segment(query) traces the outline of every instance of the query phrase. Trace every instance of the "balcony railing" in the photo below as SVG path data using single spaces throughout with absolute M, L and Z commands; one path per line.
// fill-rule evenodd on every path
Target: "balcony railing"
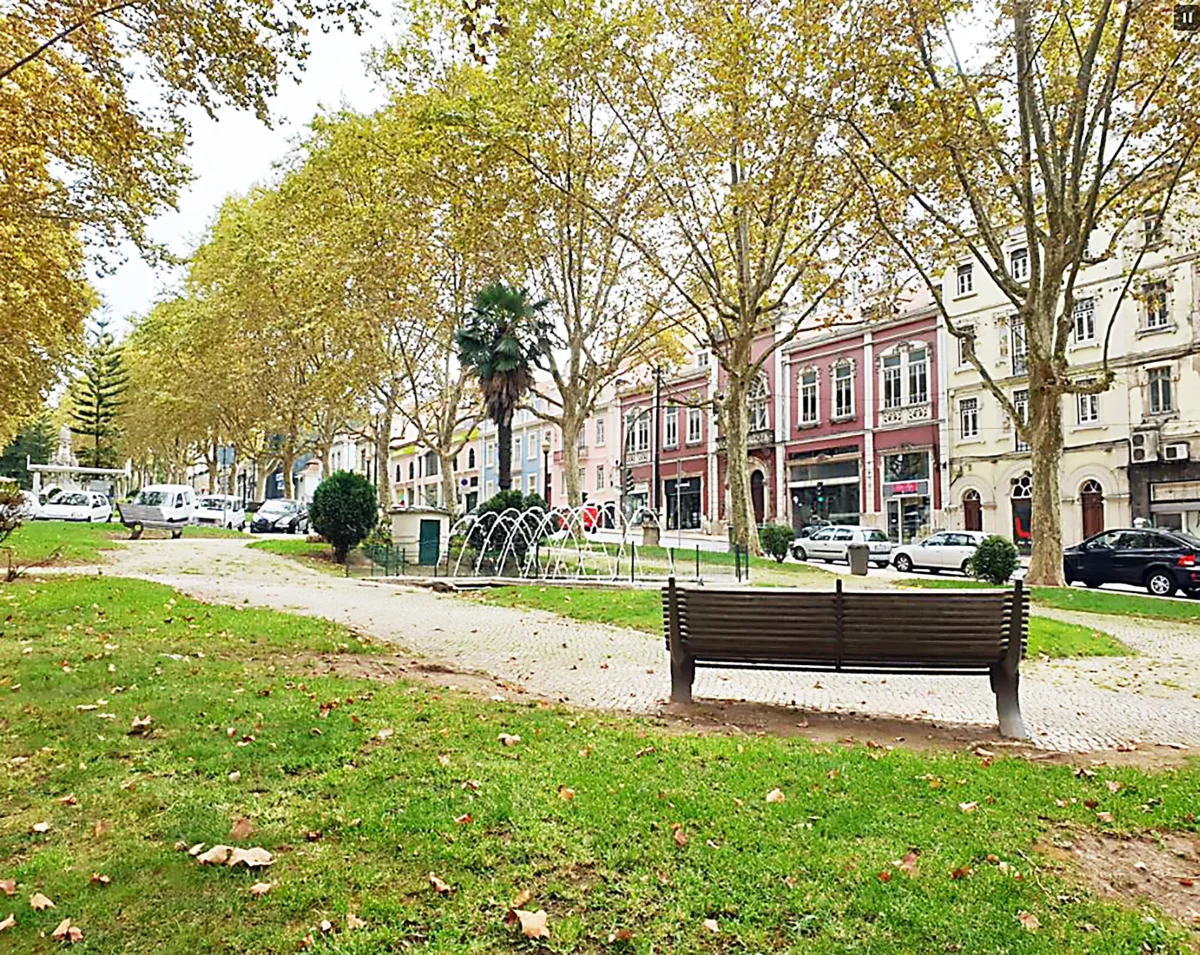
M 932 420 L 932 406 L 930 402 L 922 403 L 880 410 L 879 427 L 902 426 Z
M 639 451 L 627 452 L 623 463 L 627 467 L 633 467 L 650 463 L 651 459 L 651 454 L 649 450 Z
M 557 465 L 561 465 L 564 461 L 564 450 L 558 450 L 553 453 L 553 462 Z M 577 451 L 578 460 L 581 461 L 588 459 L 588 447 L 579 447 Z
M 748 435 L 748 448 L 753 449 L 773 446 L 776 440 L 774 431 L 768 428 L 751 430 Z M 717 450 L 720 452 L 725 450 L 727 439 L 725 435 L 719 435 L 716 440 Z

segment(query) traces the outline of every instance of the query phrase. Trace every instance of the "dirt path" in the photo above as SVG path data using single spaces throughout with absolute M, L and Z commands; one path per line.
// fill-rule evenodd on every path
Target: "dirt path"
M 105 574 L 141 577 L 169 584 L 194 597 L 232 605 L 245 604 L 326 618 L 353 627 L 453 668 L 487 673 L 544 696 L 578 705 L 646 713 L 658 712 L 669 693 L 669 667 L 661 639 L 623 628 L 578 623 L 547 613 L 481 605 L 470 599 L 325 574 L 263 551 L 249 550 L 240 539 L 139 540 L 112 554 Z M 1022 703 L 1038 748 L 1078 752 L 1111 748 L 1131 742 L 1200 748 L 1200 700 L 1191 697 L 1200 685 L 1200 635 L 1185 626 L 1049 611 L 1045 614 L 1111 631 L 1142 654 L 1132 658 L 1091 658 L 1080 661 L 1029 661 L 1022 669 Z M 994 700 L 984 679 L 959 677 L 820 675 L 742 671 L 699 671 L 695 689 L 698 697 L 800 706 L 833 714 L 858 714 L 950 724 L 977 724 L 983 736 L 995 731 Z

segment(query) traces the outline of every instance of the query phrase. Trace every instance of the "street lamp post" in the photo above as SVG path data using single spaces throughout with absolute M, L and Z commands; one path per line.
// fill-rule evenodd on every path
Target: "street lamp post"
M 544 482 L 544 496 L 547 507 L 551 506 L 551 477 L 549 467 L 549 458 L 551 447 L 550 439 L 545 437 L 542 444 L 543 460 Z

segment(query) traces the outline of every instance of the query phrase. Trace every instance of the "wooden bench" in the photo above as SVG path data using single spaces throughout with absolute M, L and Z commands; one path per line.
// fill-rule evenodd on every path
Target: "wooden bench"
M 122 524 L 131 530 L 130 537 L 134 540 L 140 539 L 145 528 L 169 530 L 173 539 L 181 538 L 184 527 L 192 522 L 188 520 L 168 520 L 163 514 L 161 508 L 154 506 L 126 503 L 117 505 L 118 516 Z
M 1027 643 L 1029 602 L 1020 580 L 1012 590 L 935 590 L 920 592 L 872 591 L 843 592 L 840 579 L 833 593 L 791 589 L 678 586 L 672 577 L 663 591 L 664 626 L 670 655 L 673 702 L 690 703 L 696 667 L 817 671 L 888 674 L 988 675 L 996 700 L 1001 736 L 1027 739 L 1019 704 L 1019 665 Z

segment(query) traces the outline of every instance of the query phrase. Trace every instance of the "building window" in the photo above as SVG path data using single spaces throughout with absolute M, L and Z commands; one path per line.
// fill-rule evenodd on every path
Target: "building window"
M 489 498 L 493 496 L 495 492 L 495 482 L 492 480 L 488 480 L 486 483 L 486 492 Z
M 402 480 L 402 472 L 401 465 L 397 464 L 395 468 L 395 482 L 399 484 Z
M 973 292 L 973 266 L 969 264 L 957 266 L 957 296 L 964 296 Z
M 665 412 L 665 435 L 664 444 L 666 448 L 677 448 L 678 442 L 679 408 L 674 405 L 667 405 Z
M 649 416 L 644 412 L 637 412 L 629 416 L 628 423 L 628 431 L 626 441 L 626 453 L 632 453 L 649 451 Z
M 1163 414 L 1173 411 L 1173 402 L 1171 369 L 1167 367 L 1150 368 L 1147 373 L 1149 396 L 1149 409 L 1151 414 Z
M 415 462 L 410 460 L 408 468 L 408 479 L 411 481 L 415 479 Z
M 1025 325 L 1023 319 L 1018 316 L 1013 316 L 1010 321 L 1010 348 L 1012 363 L 1012 375 L 1023 375 L 1027 373 L 1028 361 L 1028 349 Z
M 597 417 L 595 420 L 594 434 L 595 432 L 595 441 L 597 445 L 605 445 L 605 419 L 602 417 Z
M 702 425 L 702 410 L 699 408 L 689 408 L 687 412 L 687 444 L 692 445 L 700 443 L 701 439 Z
M 710 356 L 708 350 L 702 350 L 697 355 L 697 367 L 704 369 L 709 367 L 710 363 Z
M 818 410 L 818 379 L 816 371 L 806 371 L 801 374 L 799 391 L 800 425 L 808 425 L 815 424 L 819 421 Z
M 586 468 L 580 467 L 578 470 L 578 485 L 581 490 L 586 487 Z
M 769 429 L 769 388 L 765 374 L 760 374 L 754 379 L 749 392 L 749 424 L 751 432 Z
M 1073 330 L 1075 342 L 1080 343 L 1094 340 L 1096 335 L 1095 322 L 1095 302 L 1094 298 L 1089 297 L 1075 301 L 1073 308 Z
M 1164 237 L 1163 228 L 1163 222 L 1161 213 L 1154 213 L 1143 216 L 1142 224 L 1144 241 L 1146 246 L 1153 246 L 1162 242 Z
M 527 493 L 532 494 L 537 492 L 537 474 L 529 474 L 527 477 Z
M 603 465 L 598 465 L 596 468 L 596 482 L 595 486 L 598 491 L 604 490 L 605 486 L 605 470 Z
M 587 447 L 587 422 L 585 421 L 580 423 L 580 428 L 577 437 L 577 449 L 582 450 Z M 549 436 L 550 432 L 547 432 L 547 436 Z
M 960 367 L 969 365 L 970 362 L 969 355 L 975 344 L 975 329 L 971 327 L 960 329 L 960 333 L 957 337 L 958 349 L 958 363 Z
M 488 466 L 494 466 L 496 458 L 496 444 L 493 442 L 487 444 L 486 454 Z
M 1145 306 L 1145 329 L 1159 329 L 1168 327 L 1169 323 L 1167 304 L 1167 290 L 1165 281 L 1157 281 L 1143 285 L 1143 294 Z
M 1024 424 L 1028 422 L 1028 413 L 1029 393 L 1026 388 L 1013 393 L 1012 401 L 1020 423 Z M 1029 444 L 1022 439 L 1016 426 L 1014 424 L 1014 434 L 1015 450 L 1019 452 L 1029 452 Z
M 963 440 L 977 438 L 979 434 L 979 422 L 978 413 L 979 403 L 977 397 L 959 399 L 960 435 Z
M 1024 281 L 1028 279 L 1029 273 L 1029 257 L 1027 249 L 1023 248 L 1012 251 L 1010 256 L 1011 270 L 1011 276 L 1016 281 Z
M 468 448 L 468 470 L 474 470 L 476 467 L 476 452 L 474 448 Z
M 1077 423 L 1081 425 L 1094 424 L 1100 421 L 1099 404 L 1100 394 L 1077 394 Z M 1079 384 L 1088 385 L 1093 383 L 1095 379 L 1084 379 Z
M 898 354 L 883 358 L 883 377 L 884 409 L 900 407 L 903 403 L 901 364 L 901 358 Z
M 536 438 L 536 434 L 529 434 L 525 437 L 527 448 L 527 455 L 529 460 L 536 460 L 539 450 Z
M 920 451 L 883 455 L 884 481 L 889 484 L 898 482 L 928 480 L 930 476 L 929 457 L 928 452 Z
M 853 369 L 849 363 L 843 363 L 836 366 L 833 373 L 834 381 L 834 417 L 840 419 L 852 418 L 854 411 Z
M 439 465 L 439 460 L 436 454 L 432 451 L 425 454 L 424 461 L 424 475 L 428 477 L 438 475 L 440 470 Z
M 928 399 L 928 356 L 925 349 L 910 351 L 908 358 L 908 377 L 909 383 L 908 404 L 924 404 Z

